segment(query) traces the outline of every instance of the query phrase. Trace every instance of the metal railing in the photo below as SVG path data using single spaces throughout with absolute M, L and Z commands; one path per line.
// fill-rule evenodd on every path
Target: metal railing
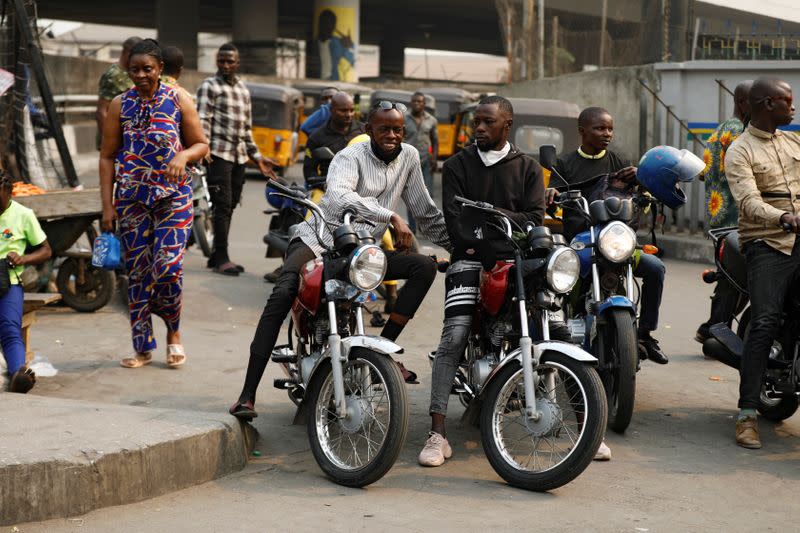
M 67 123 L 94 120 L 98 96 L 95 94 L 81 94 L 77 95 L 69 94 L 53 96 L 54 101 L 57 113 L 62 122 Z M 31 99 L 36 106 L 41 106 L 42 102 L 40 97 L 35 97 Z
M 692 130 L 686 120 L 682 119 L 673 111 L 673 107 L 665 103 L 645 80 L 640 79 L 641 90 L 640 97 L 640 125 L 639 150 L 641 155 L 651 147 L 663 144 L 689 150 L 702 158 L 706 143 L 701 136 Z M 705 231 L 705 185 L 696 178 L 690 185 L 682 187 L 688 199 L 684 206 L 677 210 L 665 209 L 663 225 L 663 231 L 686 233 L 693 235 L 703 235 Z M 649 220 L 642 222 L 649 224 Z

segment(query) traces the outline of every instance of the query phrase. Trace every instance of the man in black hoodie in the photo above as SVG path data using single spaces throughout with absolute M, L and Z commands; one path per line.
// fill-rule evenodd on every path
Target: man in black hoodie
M 445 317 L 442 335 L 433 368 L 430 413 L 433 420 L 429 437 L 418 459 L 422 466 L 439 466 L 453 454 L 446 437 L 445 420 L 448 399 L 459 361 L 465 349 L 478 296 L 481 265 L 487 253 L 502 252 L 502 241 L 483 234 L 483 244 L 477 245 L 465 240 L 460 218 L 462 207 L 454 198 L 459 196 L 476 201 L 488 202 L 522 227 L 528 222 L 538 225 L 542 224 L 545 205 L 545 192 L 541 167 L 535 160 L 521 152 L 509 143 L 508 139 L 513 120 L 513 108 L 508 100 L 499 96 L 491 96 L 480 100 L 473 121 L 476 142 L 446 161 L 443 168 L 443 205 L 448 234 L 454 247 L 446 279 Z

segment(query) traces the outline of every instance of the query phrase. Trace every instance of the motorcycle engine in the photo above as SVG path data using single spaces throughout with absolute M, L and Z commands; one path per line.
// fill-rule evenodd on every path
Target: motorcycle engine
M 474 361 L 470 371 L 471 375 L 470 383 L 482 386 L 485 382 L 492 370 L 496 365 L 496 358 L 489 356 Z
M 489 327 L 488 336 L 491 346 L 495 348 L 500 348 L 508 333 L 512 331 L 513 327 L 510 321 L 504 320 L 498 320 Z
M 329 319 L 325 318 L 321 318 L 315 322 L 314 340 L 317 345 L 323 345 L 327 340 L 328 336 L 330 333 Z

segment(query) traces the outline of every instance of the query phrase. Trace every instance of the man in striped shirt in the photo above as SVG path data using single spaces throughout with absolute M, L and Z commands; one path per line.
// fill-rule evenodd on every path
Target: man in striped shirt
M 396 211 L 401 198 L 417 221 L 419 230 L 435 243 L 449 249 L 450 245 L 443 215 L 435 205 L 424 184 L 418 152 L 415 148 L 402 142 L 404 133 L 404 105 L 383 101 L 376 104 L 370 112 L 366 129 L 371 138 L 369 143 L 358 143 L 339 152 L 330 164 L 327 180 L 327 191 L 320 204 L 327 221 L 339 220 L 346 209 L 355 210 L 358 215 L 375 223 L 374 227 L 361 223 L 352 224 L 356 230 L 365 229 L 378 239 L 391 222 L 397 234 L 397 251 L 387 252 L 388 264 L 385 279 L 407 279 L 381 335 L 395 341 L 427 295 L 436 273 L 436 263 L 429 257 L 408 251 L 414 237 L 406 222 Z M 281 327 L 298 292 L 300 268 L 323 251 L 312 228 L 302 224 L 287 250 L 283 268 L 261 316 L 250 349 L 250 358 L 243 389 L 238 401 L 231 407 L 230 414 L 248 421 L 256 416 L 254 405 L 257 388 L 277 339 Z M 406 381 L 415 382 L 416 375 L 400 366 Z M 323 241 L 328 247 L 333 243 L 332 235 L 326 231 Z
M 240 63 L 238 50 L 233 44 L 227 43 L 220 47 L 217 56 L 218 74 L 203 81 L 197 92 L 197 107 L 203 130 L 210 143 L 208 182 L 214 213 L 214 250 L 207 266 L 222 274 L 236 276 L 245 269 L 230 260 L 228 253 L 228 237 L 233 210 L 239 202 L 244 182 L 245 165 L 249 159 L 255 161 L 264 176 L 274 176 L 271 159 L 262 157 L 252 137 L 250 92 L 237 75 Z

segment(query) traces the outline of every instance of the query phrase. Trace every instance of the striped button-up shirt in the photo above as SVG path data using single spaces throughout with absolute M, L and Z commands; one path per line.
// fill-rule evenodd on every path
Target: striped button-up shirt
M 403 143 L 401 152 L 395 160 L 387 164 L 373 154 L 370 142 L 362 142 L 338 152 L 330 164 L 327 177 L 327 190 L 319 205 L 328 221 L 338 226 L 345 209 L 353 209 L 360 216 L 376 224 L 375 228 L 363 223 L 354 224 L 354 230 L 366 229 L 379 241 L 402 198 L 409 209 L 422 233 L 435 243 L 447 249 L 451 248 L 442 212 L 437 208 L 424 184 L 418 152 L 413 146 Z M 300 224 L 296 235 L 319 256 L 323 251 L 310 224 Z M 325 231 L 323 242 L 330 247 L 334 241 L 329 231 Z
M 242 81 L 235 77 L 231 84 L 218 74 L 203 81 L 197 92 L 197 105 L 199 116 L 205 135 L 210 141 L 210 149 L 213 156 L 238 164 L 244 163 L 250 158 L 257 161 L 261 156 L 253 140 L 251 126 L 252 114 L 250 93 Z

